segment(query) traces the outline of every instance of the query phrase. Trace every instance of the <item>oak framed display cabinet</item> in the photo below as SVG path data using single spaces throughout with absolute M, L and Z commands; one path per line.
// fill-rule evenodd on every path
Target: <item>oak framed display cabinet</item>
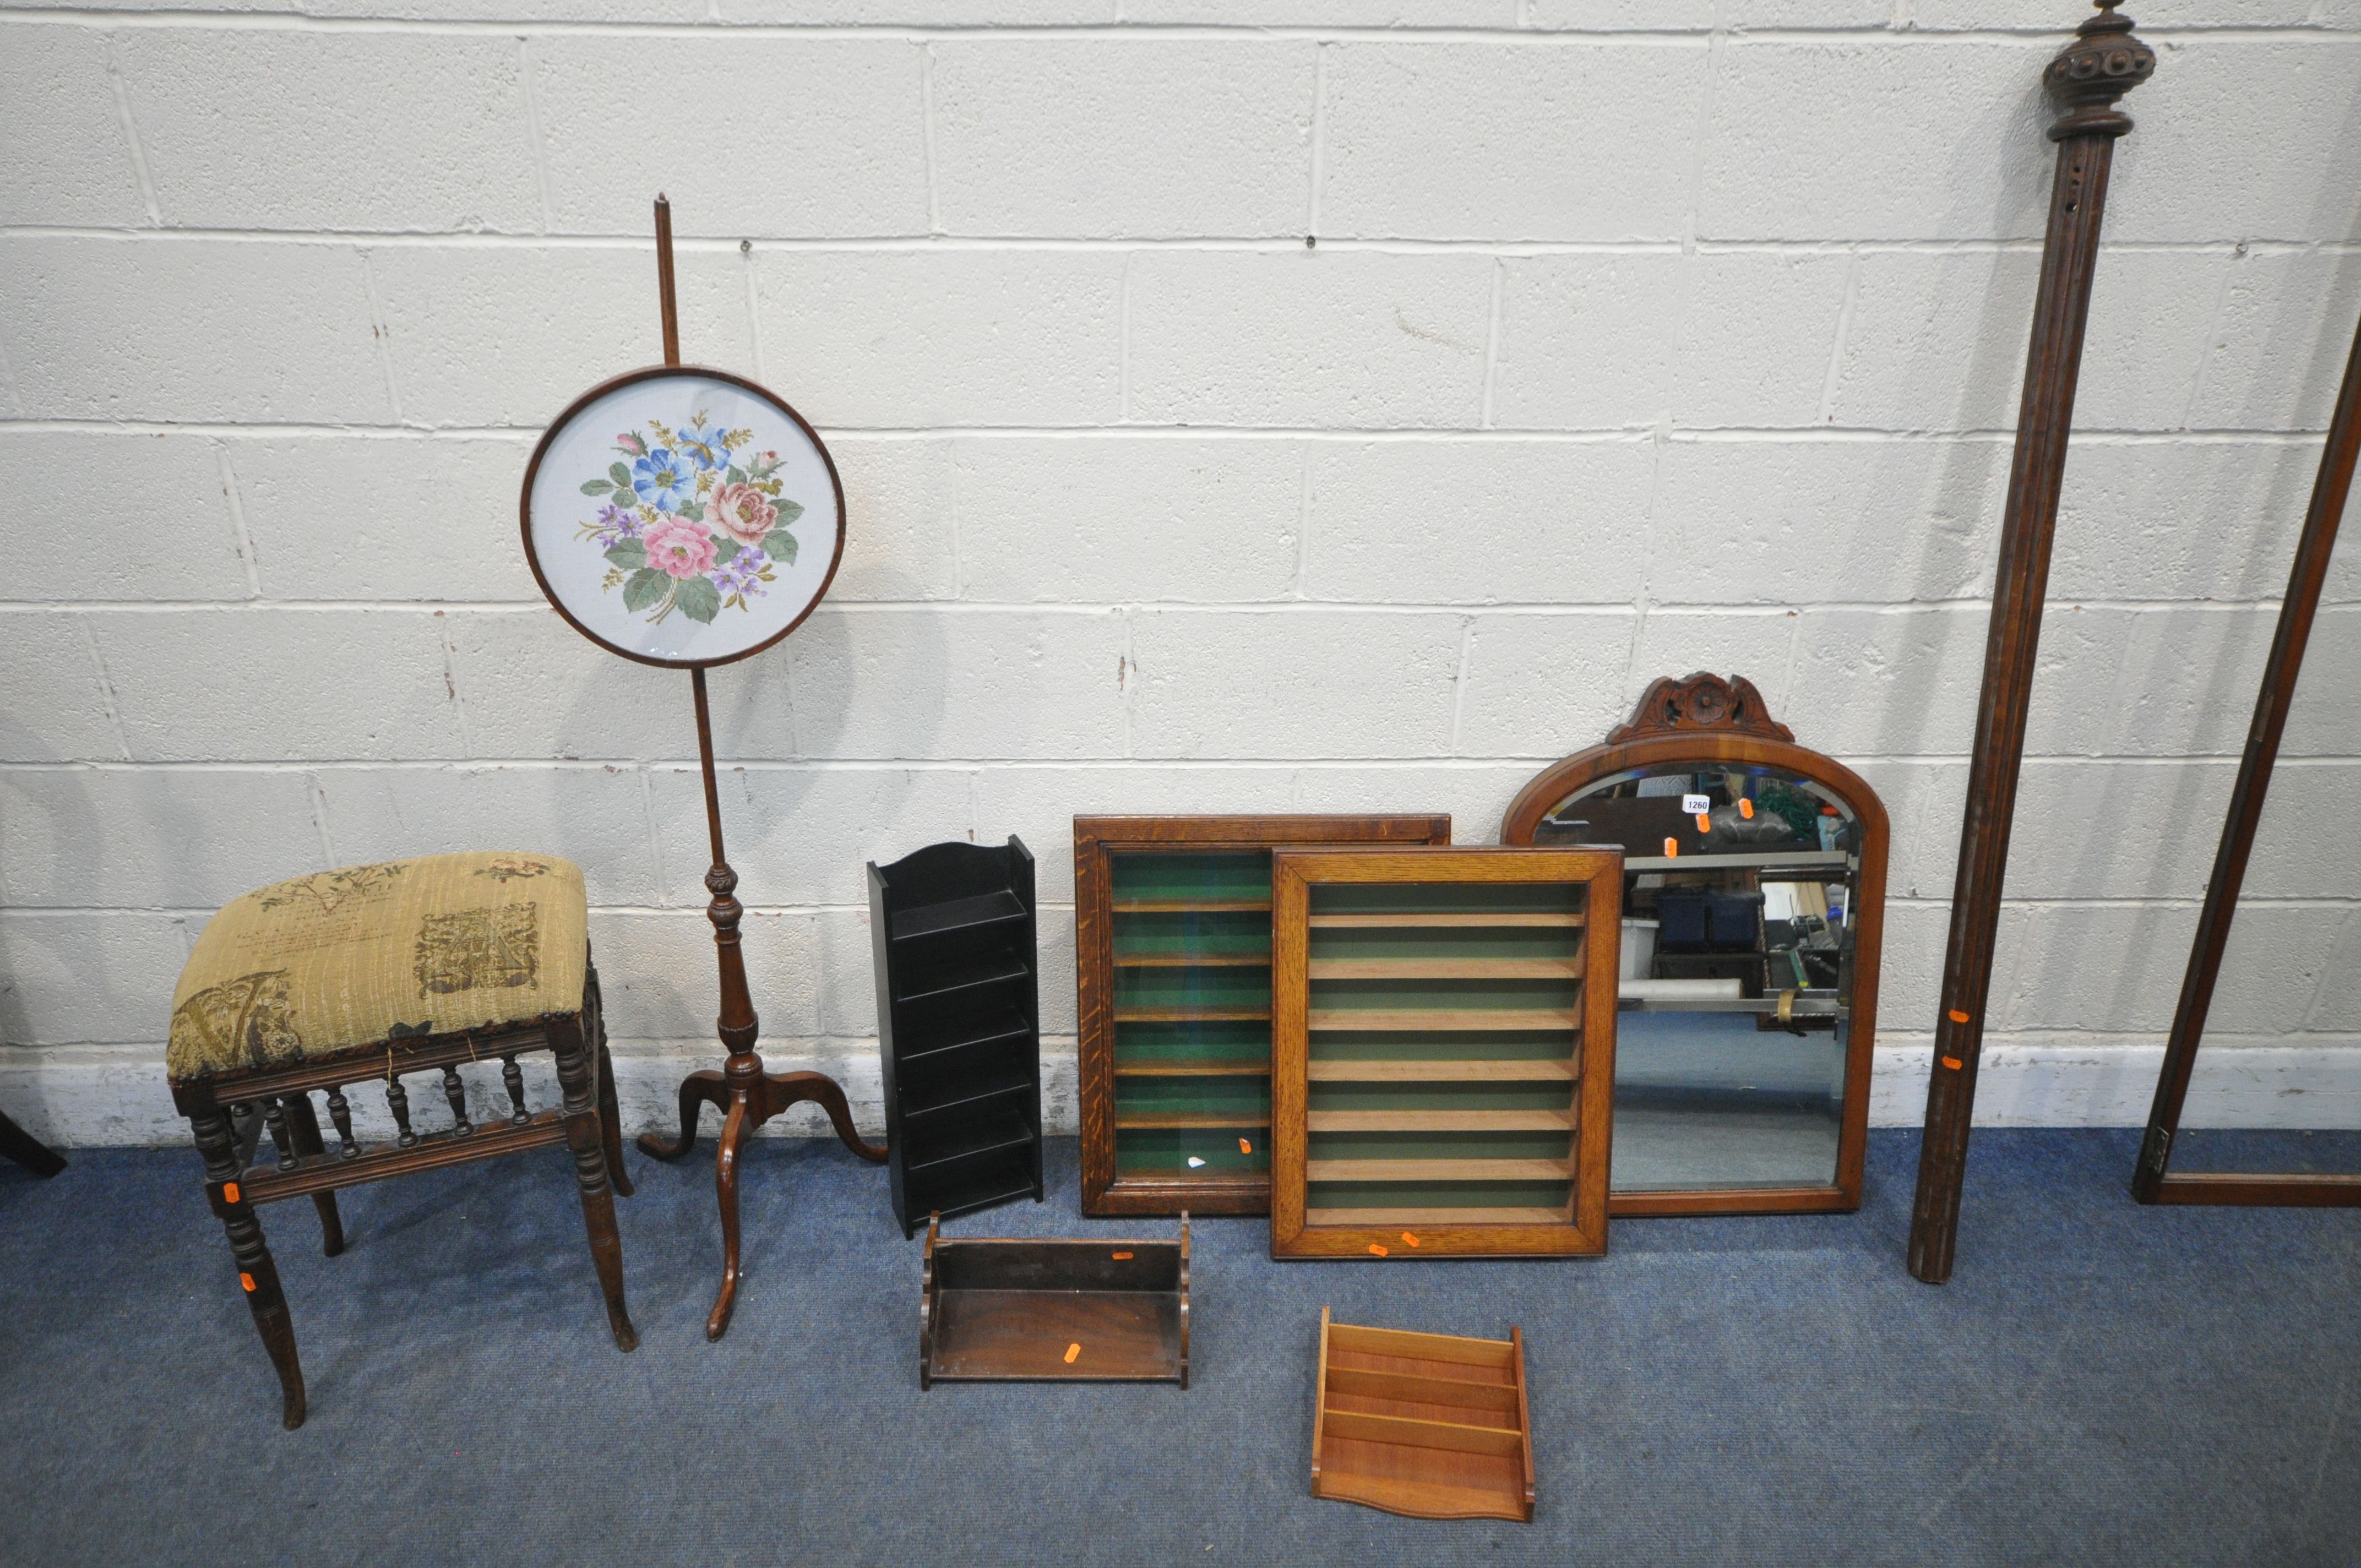
M 1082 1212 L 1094 1216 L 1179 1213 L 1264 1214 L 1269 1205 L 1271 853 L 1280 847 L 1314 845 L 1447 845 L 1449 816 L 1278 815 L 1076 817 L 1074 830 Z
M 1606 1249 L 1622 856 L 1617 849 L 1435 848 L 1280 850 L 1273 856 L 1271 1255 L 1279 1258 L 1593 1255 Z

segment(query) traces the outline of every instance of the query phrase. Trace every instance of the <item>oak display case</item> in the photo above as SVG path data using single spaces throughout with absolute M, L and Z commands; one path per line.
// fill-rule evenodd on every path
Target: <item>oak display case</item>
M 1268 1212 L 1270 1111 L 1270 860 L 1274 848 L 1310 845 L 1431 845 L 1449 842 L 1448 816 L 1280 816 L 1078 817 L 1074 820 L 1082 1210 L 1093 1216 L 1177 1213 L 1258 1214 Z
M 1606 1250 L 1622 860 L 1619 850 L 1434 849 L 1281 850 L 1273 856 L 1273 1091 L 1271 1251 L 1275 1258 L 1593 1255 Z

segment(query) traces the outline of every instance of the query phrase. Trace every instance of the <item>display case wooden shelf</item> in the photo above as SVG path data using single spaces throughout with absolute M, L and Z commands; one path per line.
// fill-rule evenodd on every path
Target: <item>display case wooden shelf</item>
M 1170 1381 L 1188 1387 L 1190 1228 L 1184 1212 L 1178 1240 L 943 1239 L 938 1215 L 929 1220 L 924 1257 L 920 1329 L 920 1387 L 939 1381 Z
M 1605 1250 L 1621 857 L 1613 850 L 1555 850 L 1425 848 L 1380 851 L 1279 851 L 1273 858 L 1272 1255 L 1280 1257 L 1580 1254 Z
M 1043 1197 L 1034 862 L 1020 840 L 997 847 L 952 842 L 928 847 L 889 866 L 867 868 L 893 1209 L 907 1237 L 929 1212 L 961 1213 L 1020 1197 Z
M 1278 846 L 1447 843 L 1447 816 L 1075 817 L 1077 968 L 1083 1211 L 1093 1215 L 1176 1212 L 1263 1213 L 1268 1205 L 1270 1020 L 1270 853 Z
M 1398 1514 L 1433 1519 L 1496 1518 L 1530 1523 L 1534 1506 L 1534 1479 L 1521 1332 L 1512 1327 L 1506 1342 L 1335 1324 L 1323 1306 L 1312 1440 L 1312 1490 L 1315 1497 L 1351 1501 Z

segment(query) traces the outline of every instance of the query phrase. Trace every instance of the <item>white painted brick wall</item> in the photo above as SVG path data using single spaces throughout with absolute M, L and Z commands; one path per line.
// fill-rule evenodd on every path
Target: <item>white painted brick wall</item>
M 0 588 L 0 1105 L 64 1143 L 177 1138 L 159 1065 L 173 976 L 210 911 L 245 889 L 305 869 L 471 845 L 547 849 L 585 864 L 630 1116 L 662 1121 L 678 1073 L 714 1056 L 703 815 L 684 681 L 600 654 L 544 606 L 517 552 L 514 494 L 534 434 L 583 387 L 658 353 L 646 203 L 674 196 L 686 356 L 765 379 L 824 429 L 844 476 L 851 531 L 832 598 L 785 648 L 712 678 L 723 787 L 766 1052 L 837 1073 L 873 1123 L 878 1098 L 863 866 L 942 838 L 1024 838 L 1039 861 L 1051 1118 L 1072 1125 L 1071 816 L 1082 811 L 1446 810 L 1476 843 L 1533 771 L 1616 724 L 1655 674 L 1741 671 L 1805 740 L 1850 761 L 1883 795 L 1895 829 L 1876 1115 L 1917 1119 L 2048 173 L 2037 71 L 2084 8 L 2070 0 L 151 0 L 0 9 L 0 457 L 25 538 Z M 2354 0 L 2153 0 L 2132 5 L 2162 59 L 2119 155 L 2052 577 L 1980 1112 L 2000 1122 L 2136 1121 L 2143 1112 L 2361 287 L 2361 11 Z M 2197 1102 L 2229 1120 L 2361 1123 L 2361 748 L 2344 693 L 2361 678 L 2361 545 L 2336 562 L 2235 938 Z

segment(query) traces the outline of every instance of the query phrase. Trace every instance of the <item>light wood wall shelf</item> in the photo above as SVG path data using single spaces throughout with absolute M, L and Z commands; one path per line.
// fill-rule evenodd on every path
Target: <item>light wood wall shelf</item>
M 1507 1342 L 1363 1327 L 1334 1322 L 1323 1306 L 1312 1442 L 1312 1490 L 1315 1497 L 1355 1502 L 1396 1514 L 1432 1519 L 1494 1518 L 1530 1523 L 1534 1509 L 1534 1477 L 1521 1332 L 1511 1327 Z

